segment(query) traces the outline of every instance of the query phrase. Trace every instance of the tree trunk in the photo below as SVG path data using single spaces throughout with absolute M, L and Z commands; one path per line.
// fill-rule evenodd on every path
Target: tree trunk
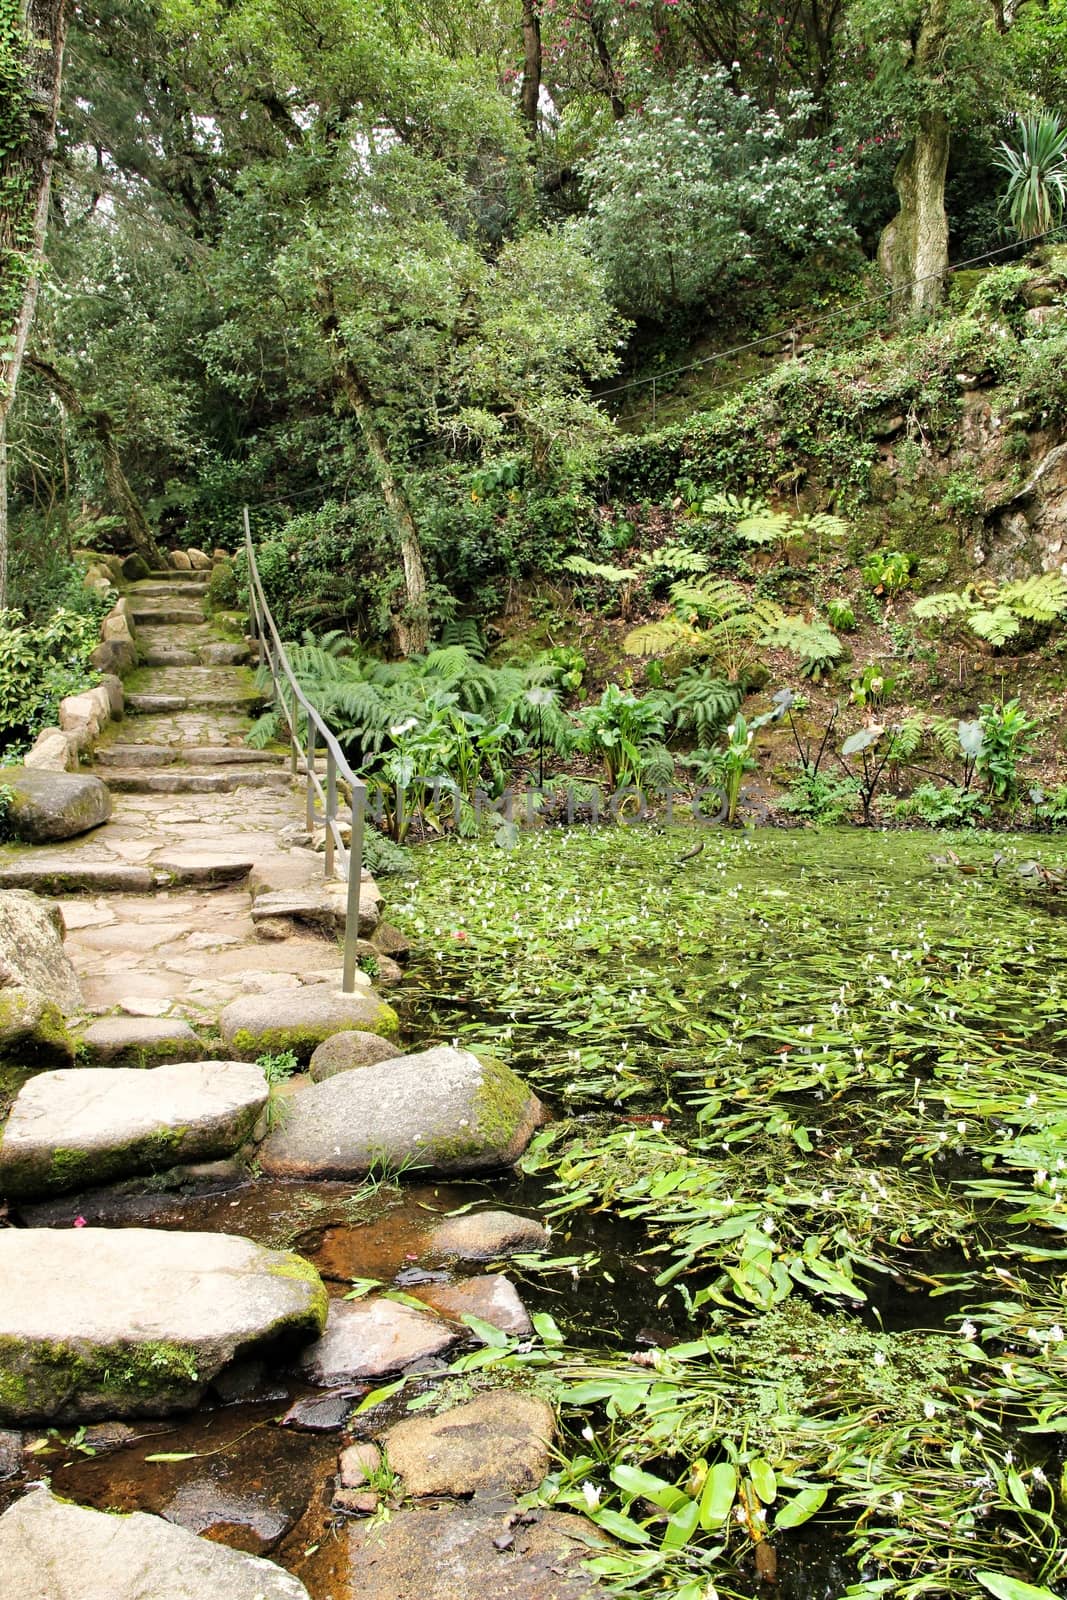
M 948 266 L 948 224 L 944 198 L 951 132 L 945 112 L 928 105 L 922 110 L 911 140 L 898 163 L 893 179 L 901 209 L 883 232 L 877 256 L 893 287 L 896 315 L 925 314 L 939 303 Z M 913 51 L 910 73 L 919 80 L 922 91 L 944 68 L 943 56 L 947 42 L 950 0 L 925 0 Z
M 386 439 L 375 418 L 372 400 L 359 373 L 347 355 L 342 353 L 341 378 L 344 392 L 357 418 L 385 503 L 393 518 L 398 534 L 404 573 L 406 603 L 404 613 L 394 621 L 398 647 L 403 655 L 418 654 L 425 650 L 429 641 L 429 628 L 426 575 L 417 525 L 406 494 L 393 466 Z
M 50 186 L 61 86 L 66 24 L 66 0 L 23 0 L 17 17 L 0 24 L 0 63 L 3 67 L 4 102 L 0 108 L 0 191 L 7 201 L 0 211 L 0 494 L 0 609 L 7 604 L 7 422 L 15 395 L 35 308 L 48 215 Z
M 894 290 L 894 302 L 898 316 L 927 314 L 939 303 L 948 266 L 948 224 L 944 196 L 950 142 L 949 123 L 942 112 L 927 112 L 896 168 L 893 181 L 900 201 L 900 211 L 882 233 L 877 257 Z
M 603 91 L 607 97 L 611 106 L 614 119 L 619 122 L 626 116 L 626 105 L 617 91 L 615 70 L 602 23 L 591 9 L 589 17 L 589 26 L 594 48 L 603 78 Z
M 168 562 L 154 539 L 142 507 L 123 470 L 110 418 L 104 411 L 95 411 L 87 414 L 87 418 L 100 445 L 104 476 L 110 498 L 124 519 L 129 539 L 134 551 L 152 568 L 167 568 Z
M 522 0 L 522 28 L 524 51 L 524 67 L 521 88 L 520 105 L 528 136 L 532 142 L 536 140 L 538 129 L 539 106 L 542 71 L 542 45 L 540 25 L 534 0 Z
M 25 364 L 45 380 L 69 415 L 92 432 L 100 447 L 104 477 L 112 503 L 125 522 L 131 547 L 151 567 L 164 568 L 167 562 L 151 531 L 139 500 L 124 472 L 110 416 L 104 411 L 85 405 L 70 381 L 49 362 L 31 355 Z

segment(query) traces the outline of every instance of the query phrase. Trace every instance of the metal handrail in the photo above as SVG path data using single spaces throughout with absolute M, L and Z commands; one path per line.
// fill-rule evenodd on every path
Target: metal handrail
M 337 741 L 320 714 L 301 689 L 292 670 L 265 595 L 252 544 L 249 509 L 243 507 L 244 541 L 248 569 L 252 636 L 256 641 L 259 664 L 269 669 L 276 702 L 288 728 L 290 747 L 290 770 L 295 779 L 302 754 L 306 777 L 306 823 L 310 832 L 316 823 L 316 800 L 321 807 L 325 830 L 324 876 L 334 878 L 337 864 L 348 884 L 344 944 L 342 992 L 352 993 L 355 983 L 364 826 L 367 792 L 365 782 L 354 774 Z M 350 790 L 351 814 L 349 847 L 344 846 L 338 814 L 338 780 Z M 305 715 L 306 739 L 299 738 L 297 720 L 282 690 L 282 680 Z M 320 738 L 326 754 L 325 789 L 316 768 L 317 748 Z

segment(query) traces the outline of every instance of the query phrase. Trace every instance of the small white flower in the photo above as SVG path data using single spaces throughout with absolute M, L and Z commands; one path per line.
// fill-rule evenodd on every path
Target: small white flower
M 599 1506 L 601 1495 L 600 1488 L 587 1481 L 580 1486 L 587 1507 L 591 1512 Z
M 581 1436 L 589 1442 L 593 1442 L 595 1439 L 595 1435 L 591 1427 L 587 1424 L 581 1429 Z
M 891 1504 L 895 1510 L 900 1510 L 904 1502 L 904 1497 L 902 1492 L 898 1490 L 893 1492 L 891 1499 Z
M 881 1368 L 886 1365 L 886 1356 L 883 1350 L 877 1350 L 873 1357 L 874 1366 Z
M 923 1411 L 924 1417 L 928 1420 L 932 1420 L 936 1414 L 936 1406 L 934 1402 L 927 1400 L 923 1406 Z
M 1057 1323 L 1052 1325 L 1048 1331 L 1047 1339 L 1050 1344 L 1061 1343 L 1064 1338 L 1064 1329 Z
M 968 1319 L 963 1322 L 960 1328 L 960 1336 L 968 1341 L 973 1340 L 977 1332 L 976 1326 Z

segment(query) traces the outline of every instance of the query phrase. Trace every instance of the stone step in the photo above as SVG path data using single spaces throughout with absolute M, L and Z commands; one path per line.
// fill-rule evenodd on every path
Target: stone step
M 285 763 L 286 757 L 283 753 L 252 749 L 239 746 L 175 746 L 124 742 L 100 748 L 95 752 L 95 765 L 102 767 L 159 767 L 181 762 L 190 766 L 278 766 Z
M 303 1342 L 323 1332 L 328 1298 L 316 1271 L 292 1252 L 267 1249 L 235 1235 L 84 1227 L 64 1229 L 0 1229 L 0 1348 L 4 1349 L 5 1384 L 0 1393 L 0 1426 L 165 1414 L 197 1405 L 216 1376 L 238 1353 L 247 1358 L 260 1346 Z
M 194 666 L 199 664 L 199 657 L 195 652 L 175 646 L 157 646 L 141 650 L 141 661 L 143 665 L 155 667 L 172 666 Z
M 154 714 L 204 710 L 240 713 L 255 717 L 269 702 L 269 697 L 257 690 L 244 695 L 222 692 L 213 694 L 207 691 L 187 695 L 159 693 L 127 693 L 125 700 L 126 714 Z
M 196 584 L 204 588 L 210 580 L 210 571 L 205 569 L 191 571 L 167 568 L 150 571 L 147 579 L 139 581 L 163 583 L 170 587 L 176 584 Z
M 233 768 L 194 771 L 182 768 L 142 770 L 130 768 L 109 768 L 103 776 L 108 786 L 114 793 L 231 793 L 239 788 L 260 789 L 286 789 L 291 778 L 285 769 L 238 766 Z
M 145 580 L 130 585 L 127 592 L 135 601 L 148 598 L 171 598 L 175 597 L 200 599 L 204 594 L 205 583 L 184 573 L 181 578 L 171 582 L 160 580 Z
M 227 1061 L 174 1062 L 154 1067 L 75 1067 L 36 1074 L 19 1092 L 11 1109 L 0 1148 L 0 1195 L 20 1201 L 97 1187 L 102 1184 L 172 1167 L 230 1156 L 249 1138 L 270 1092 L 261 1068 L 253 1064 Z
M 206 639 L 203 645 L 196 648 L 170 643 L 144 645 L 142 636 L 141 663 L 149 667 L 186 667 L 232 665 L 245 665 L 250 659 L 249 647 L 242 642 Z
M 247 859 L 202 853 L 173 851 L 166 858 L 147 865 L 133 865 L 119 862 L 53 857 L 46 862 L 35 859 L 0 864 L 0 889 L 20 888 L 55 897 L 107 893 L 137 895 L 184 887 L 211 888 L 241 883 L 248 877 L 254 863 Z
M 162 605 L 150 608 L 139 606 L 135 603 L 131 611 L 132 619 L 135 626 L 160 626 L 194 624 L 204 620 L 202 611 L 186 607 Z

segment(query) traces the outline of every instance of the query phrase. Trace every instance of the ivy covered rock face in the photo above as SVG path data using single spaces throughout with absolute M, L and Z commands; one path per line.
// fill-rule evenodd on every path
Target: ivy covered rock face
M 413 1166 L 428 1174 L 457 1175 L 506 1167 L 523 1153 L 535 1129 L 548 1119 L 543 1105 L 519 1078 L 501 1063 L 450 1047 L 438 1047 L 413 1055 L 399 1057 L 336 1076 L 295 1093 L 286 1122 L 261 1147 L 260 1160 L 265 1173 L 282 1178 L 358 1178 L 383 1163 L 395 1170 Z
M 326 1323 L 326 1292 L 315 1269 L 292 1253 L 267 1249 L 239 1236 L 140 1229 L 76 1228 L 68 1230 L 4 1230 L 0 1237 L 0 1424 L 75 1422 L 103 1417 L 160 1416 L 195 1405 L 234 1355 L 282 1340 L 298 1344 L 318 1336 Z

